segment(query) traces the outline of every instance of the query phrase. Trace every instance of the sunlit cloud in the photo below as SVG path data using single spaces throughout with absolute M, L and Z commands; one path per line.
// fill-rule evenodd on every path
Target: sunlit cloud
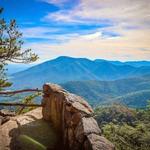
M 150 5 L 149 0 L 119 0 L 81 0 L 75 5 L 68 9 L 63 8 L 63 5 L 68 3 L 68 0 L 42 0 L 44 2 L 58 6 L 62 7 L 54 12 L 50 12 L 46 15 L 41 18 L 41 22 L 51 25 L 52 22 L 59 26 L 51 28 L 49 27 L 40 27 L 27 28 L 23 29 L 24 36 L 28 39 L 33 38 L 37 38 L 48 39 L 49 41 L 28 42 L 24 47 L 30 47 L 38 53 L 41 59 L 41 61 L 47 59 L 63 55 L 69 56 L 80 57 L 86 57 L 94 59 L 99 58 L 121 60 L 133 60 L 150 59 L 150 19 Z M 79 27 L 71 29 L 70 27 L 63 29 L 64 25 L 68 25 L 71 27 Z M 86 25 L 90 25 L 94 27 L 86 30 Z M 84 30 L 87 32 L 82 32 L 84 28 L 80 28 L 80 25 L 84 25 L 85 26 Z M 51 40 L 57 41 L 55 42 L 50 42 Z
M 98 57 L 102 57 L 108 59 L 118 59 L 122 60 L 129 59 L 150 59 L 150 46 L 149 42 L 150 36 L 150 5 L 149 0 L 119 0 L 121 1 L 115 0 L 81 0 L 79 4 L 68 10 L 60 10 L 53 13 L 50 13 L 42 19 L 47 22 L 50 20 L 57 22 L 62 22 L 68 24 L 77 24 L 75 25 L 82 24 L 105 24 L 107 23 L 112 25 L 110 26 L 105 26 L 102 28 L 98 28 L 92 31 L 88 34 L 76 36 L 71 38 L 67 42 L 60 45 L 52 45 L 54 46 L 49 45 L 47 51 L 51 52 L 51 49 L 55 49 L 57 55 L 63 55 L 80 56 L 84 57 L 84 56 L 93 58 Z
M 31 43 L 25 46 L 30 47 L 36 51 L 43 60 L 63 55 L 67 56 L 82 57 L 87 57 L 92 59 L 99 58 L 111 59 L 124 61 L 125 60 L 142 60 L 140 59 L 146 60 L 150 58 L 150 47 L 148 38 L 148 34 L 146 37 L 142 32 L 134 30 L 136 31 L 129 33 L 128 34 L 127 32 L 125 36 L 110 38 L 104 38 L 102 34 L 98 33 L 91 34 L 79 36 L 70 37 L 69 41 L 58 44 L 54 44 L 44 43 L 46 44 L 41 43 L 37 44 L 38 43 Z M 141 38 L 145 38 L 145 40 L 141 40 Z M 150 33 L 148 30 L 144 32 L 146 32 Z

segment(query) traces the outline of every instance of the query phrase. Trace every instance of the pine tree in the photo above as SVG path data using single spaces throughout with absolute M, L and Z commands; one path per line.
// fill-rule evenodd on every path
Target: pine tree
M 9 21 L 11 22 L 7 23 L 4 18 L 1 17 L 3 10 L 4 9 L 0 8 L 0 90 L 1 90 L 6 87 L 11 86 L 11 83 L 8 82 L 6 77 L 5 70 L 5 66 L 6 66 L 8 62 L 21 63 L 30 63 L 35 61 L 39 58 L 38 57 L 35 53 L 32 53 L 31 49 L 22 50 L 23 41 L 21 39 L 22 35 L 23 34 L 19 32 L 18 27 L 15 20 L 11 20 Z

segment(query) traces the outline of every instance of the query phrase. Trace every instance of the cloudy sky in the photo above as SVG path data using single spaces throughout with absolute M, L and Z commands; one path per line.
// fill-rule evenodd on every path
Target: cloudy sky
M 25 42 L 24 48 L 32 48 L 39 56 L 41 61 L 47 60 L 53 58 L 60 56 L 87 57 L 92 59 L 99 58 L 114 60 L 120 60 L 124 61 L 129 60 L 150 60 L 150 0 L 0 0 L 0 6 L 4 7 L 5 11 L 4 10 L 3 17 L 7 20 L 11 20 L 9 19 L 15 18 L 18 24 L 19 28 L 23 34 L 23 38 Z

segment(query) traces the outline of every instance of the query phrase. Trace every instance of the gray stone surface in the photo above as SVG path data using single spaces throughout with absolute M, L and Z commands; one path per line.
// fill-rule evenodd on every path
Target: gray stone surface
M 93 150 L 114 150 L 115 149 L 114 145 L 105 138 L 102 136 L 94 134 L 91 134 L 87 136 L 88 140 L 88 142 L 86 143 L 88 143 L 87 147 L 91 148 Z
M 59 86 L 54 84 L 47 84 L 45 85 L 44 86 L 44 94 L 42 103 L 44 104 L 43 111 L 42 109 L 43 115 L 44 120 L 48 120 L 53 123 L 53 124 L 59 132 L 60 131 L 63 136 L 63 140 L 64 146 L 66 149 L 75 150 L 114 150 L 114 146 L 108 140 L 101 136 L 101 130 L 100 130 L 96 121 L 92 116 L 93 115 L 93 111 L 91 107 L 85 100 L 80 97 L 66 91 Z
M 76 139 L 80 142 L 84 142 L 84 141 L 86 137 L 87 136 L 92 133 L 99 135 L 101 134 L 101 132 L 100 128 L 99 128 L 97 123 L 94 118 L 90 117 L 90 118 L 83 117 L 79 123 L 76 129 L 75 128 L 75 133 Z

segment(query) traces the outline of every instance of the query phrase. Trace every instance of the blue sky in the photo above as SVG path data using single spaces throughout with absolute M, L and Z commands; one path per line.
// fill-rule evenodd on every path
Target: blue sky
M 93 59 L 99 58 L 115 60 L 150 60 L 150 5 L 149 0 L 119 0 L 121 1 L 115 0 L 0 0 L 0 6 L 4 7 L 5 12 L 1 15 L 8 21 L 13 18 L 16 19 L 20 31 L 23 32 L 23 38 L 25 42 L 23 48 L 32 48 L 33 51 L 38 54 L 40 58 L 39 61 L 43 61 L 46 60 L 63 55 L 75 57 L 87 57 Z

